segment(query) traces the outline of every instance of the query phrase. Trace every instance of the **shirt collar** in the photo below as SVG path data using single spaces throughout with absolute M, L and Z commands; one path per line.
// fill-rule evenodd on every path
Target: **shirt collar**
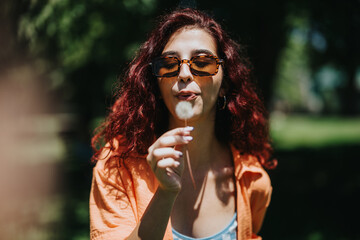
M 235 176 L 239 181 L 244 174 L 244 173 L 248 172 L 258 174 L 262 174 L 262 167 L 261 165 L 255 156 L 247 154 L 240 154 L 240 151 L 237 149 L 232 145 L 231 144 L 231 149 L 234 161 L 235 175 Z

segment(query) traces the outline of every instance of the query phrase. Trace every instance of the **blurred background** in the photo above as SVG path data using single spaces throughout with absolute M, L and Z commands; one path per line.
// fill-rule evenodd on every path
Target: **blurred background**
M 360 239 L 358 228 L 360 185 L 360 0 L 340 1 L 336 0 L 220 1 L 206 0 L 189 1 L 147 0 L 51 0 L 45 1 L 1 0 L 0 5 L 0 182 L 0 230 L 2 239 L 61 239 L 81 240 L 89 239 L 88 202 L 92 172 L 90 139 L 95 128 L 104 118 L 113 100 L 117 78 L 131 60 L 138 48 L 154 25 L 158 16 L 180 6 L 189 6 L 208 11 L 230 32 L 232 37 L 244 45 L 253 64 L 260 91 L 270 113 L 271 133 L 276 157 L 280 163 L 276 169 L 269 171 L 274 188 L 273 197 L 261 233 L 264 239 L 305 239 L 312 240 L 335 239 Z

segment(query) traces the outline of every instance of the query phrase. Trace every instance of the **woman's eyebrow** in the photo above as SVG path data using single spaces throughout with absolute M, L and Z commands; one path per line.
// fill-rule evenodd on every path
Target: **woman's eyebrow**
M 178 52 L 174 51 L 165 51 L 167 52 L 163 52 L 160 57 L 166 57 L 164 56 L 174 55 L 178 56 Z
M 193 50 L 192 53 L 193 55 L 202 54 L 212 55 L 215 56 L 215 54 L 209 50 L 207 49 L 195 49 L 197 50 Z

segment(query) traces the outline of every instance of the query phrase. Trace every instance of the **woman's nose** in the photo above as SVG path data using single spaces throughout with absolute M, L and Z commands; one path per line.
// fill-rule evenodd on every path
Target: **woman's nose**
M 193 76 L 190 69 L 190 64 L 188 63 L 183 63 L 180 65 L 179 76 L 178 75 L 179 80 L 180 80 L 185 82 L 193 80 Z

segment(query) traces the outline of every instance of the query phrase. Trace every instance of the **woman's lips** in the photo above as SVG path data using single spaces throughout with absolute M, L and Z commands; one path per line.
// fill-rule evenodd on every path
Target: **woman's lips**
M 194 93 L 190 93 L 190 92 L 188 93 L 180 93 L 176 95 L 177 98 L 182 101 L 189 101 L 193 100 L 197 98 L 199 94 Z

